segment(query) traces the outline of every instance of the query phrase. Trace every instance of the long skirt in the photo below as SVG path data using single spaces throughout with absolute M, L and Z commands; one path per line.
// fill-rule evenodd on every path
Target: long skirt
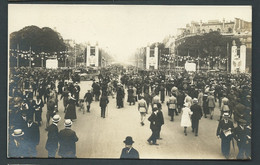
M 77 119 L 76 114 L 76 109 L 75 105 L 69 105 L 66 111 L 65 116 L 64 118 L 67 119 L 72 119 L 70 120 Z

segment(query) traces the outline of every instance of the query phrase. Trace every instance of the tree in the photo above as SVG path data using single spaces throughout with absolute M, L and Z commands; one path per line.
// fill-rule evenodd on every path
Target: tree
M 232 41 L 235 40 L 238 44 L 240 43 L 239 39 L 235 39 L 230 36 L 225 36 L 221 35 L 218 31 L 212 31 L 214 32 L 206 33 L 201 35 L 197 35 L 185 38 L 177 48 L 178 52 L 178 55 L 185 56 L 189 55 L 189 56 L 197 58 L 199 56 L 200 58 L 213 57 L 218 57 L 222 58 L 227 57 L 227 43 L 229 43 L 229 45 L 232 45 Z
M 58 52 L 66 50 L 66 46 L 63 40 L 59 33 L 55 31 L 48 27 L 38 28 L 40 27 L 34 26 L 28 26 L 16 32 L 11 33 L 10 36 L 10 48 L 12 49 L 16 49 L 18 44 L 20 50 L 28 51 L 30 48 L 36 53 L 45 52 L 47 53 Z

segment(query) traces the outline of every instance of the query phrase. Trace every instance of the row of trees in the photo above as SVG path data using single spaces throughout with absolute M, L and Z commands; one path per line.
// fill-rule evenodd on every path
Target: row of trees
M 27 26 L 22 29 L 18 31 L 14 32 L 10 34 L 10 66 L 29 66 L 30 60 L 32 61 L 33 66 L 45 66 L 45 60 L 49 57 L 53 55 L 57 56 L 59 66 L 75 67 L 75 63 L 84 65 L 86 61 L 86 45 L 80 44 L 76 44 L 74 41 L 74 45 L 69 44 L 69 40 L 66 44 L 65 42 L 60 34 L 56 31 L 48 27 L 40 28 L 36 26 Z M 111 58 L 104 50 L 100 49 L 99 56 L 111 60 Z
M 48 53 L 65 51 L 66 49 L 66 45 L 63 39 L 59 33 L 48 27 L 38 28 L 40 27 L 34 26 L 27 26 L 22 29 L 18 31 L 14 32 L 10 34 L 10 49 L 17 49 L 27 51 L 31 50 L 30 49 L 30 48 L 36 53 L 44 52 Z
M 180 40 L 176 46 L 175 53 L 176 54 L 182 56 L 187 56 L 204 58 L 211 57 L 215 58 L 216 57 L 225 58 L 227 57 L 227 53 L 230 49 L 232 45 L 232 41 L 235 40 L 237 44 L 241 44 L 240 40 L 236 38 L 235 39 L 230 36 L 226 36 L 222 35 L 217 31 L 212 31 L 214 32 L 206 33 L 201 35 L 197 35 L 184 38 Z M 226 46 L 229 45 L 229 47 Z
M 208 33 L 203 33 L 205 34 L 191 36 L 176 40 L 175 43 L 168 43 L 169 37 L 167 42 L 152 43 L 149 47 L 153 49 L 157 45 L 159 51 L 158 53 L 159 57 L 158 58 L 160 67 L 164 67 L 166 68 L 174 63 L 175 63 L 175 66 L 181 66 L 185 64 L 186 59 L 191 59 L 195 62 L 200 61 L 200 65 L 210 65 L 211 69 L 215 65 L 221 66 L 221 64 L 226 65 L 227 60 L 230 58 L 232 43 L 234 39 L 237 45 L 241 45 L 241 41 L 237 38 L 231 36 L 227 36 L 221 35 L 221 33 L 217 31 L 215 31 Z M 146 51 L 142 51 L 141 58 L 146 59 Z M 174 51 L 171 44 L 175 45 Z M 146 50 L 145 48 L 142 49 Z

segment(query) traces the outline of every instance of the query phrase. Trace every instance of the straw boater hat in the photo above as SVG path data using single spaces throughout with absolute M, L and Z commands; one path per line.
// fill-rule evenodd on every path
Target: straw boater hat
M 223 112 L 223 117 L 229 117 L 229 113 L 225 112 L 224 114 Z
M 127 145 L 132 145 L 134 142 L 131 136 L 127 136 L 125 140 L 123 142 Z
M 66 127 L 70 127 L 72 125 L 72 121 L 70 119 L 66 119 L 64 123 L 65 128 Z
M 198 99 L 196 98 L 194 98 L 193 101 L 193 103 L 198 103 Z
M 54 115 L 52 119 L 52 121 L 56 123 L 60 121 L 61 117 L 58 115 Z
M 12 136 L 17 137 L 24 135 L 24 131 L 23 133 L 22 129 L 15 129 L 13 133 L 12 132 Z

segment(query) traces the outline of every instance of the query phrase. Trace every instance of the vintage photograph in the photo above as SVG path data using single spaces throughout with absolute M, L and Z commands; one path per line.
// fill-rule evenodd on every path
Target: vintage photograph
M 58 158 L 125 159 L 197 159 L 232 160 L 251 159 L 252 65 L 252 6 L 223 6 L 125 5 L 49 4 L 8 4 L 8 65 L 7 158 Z

